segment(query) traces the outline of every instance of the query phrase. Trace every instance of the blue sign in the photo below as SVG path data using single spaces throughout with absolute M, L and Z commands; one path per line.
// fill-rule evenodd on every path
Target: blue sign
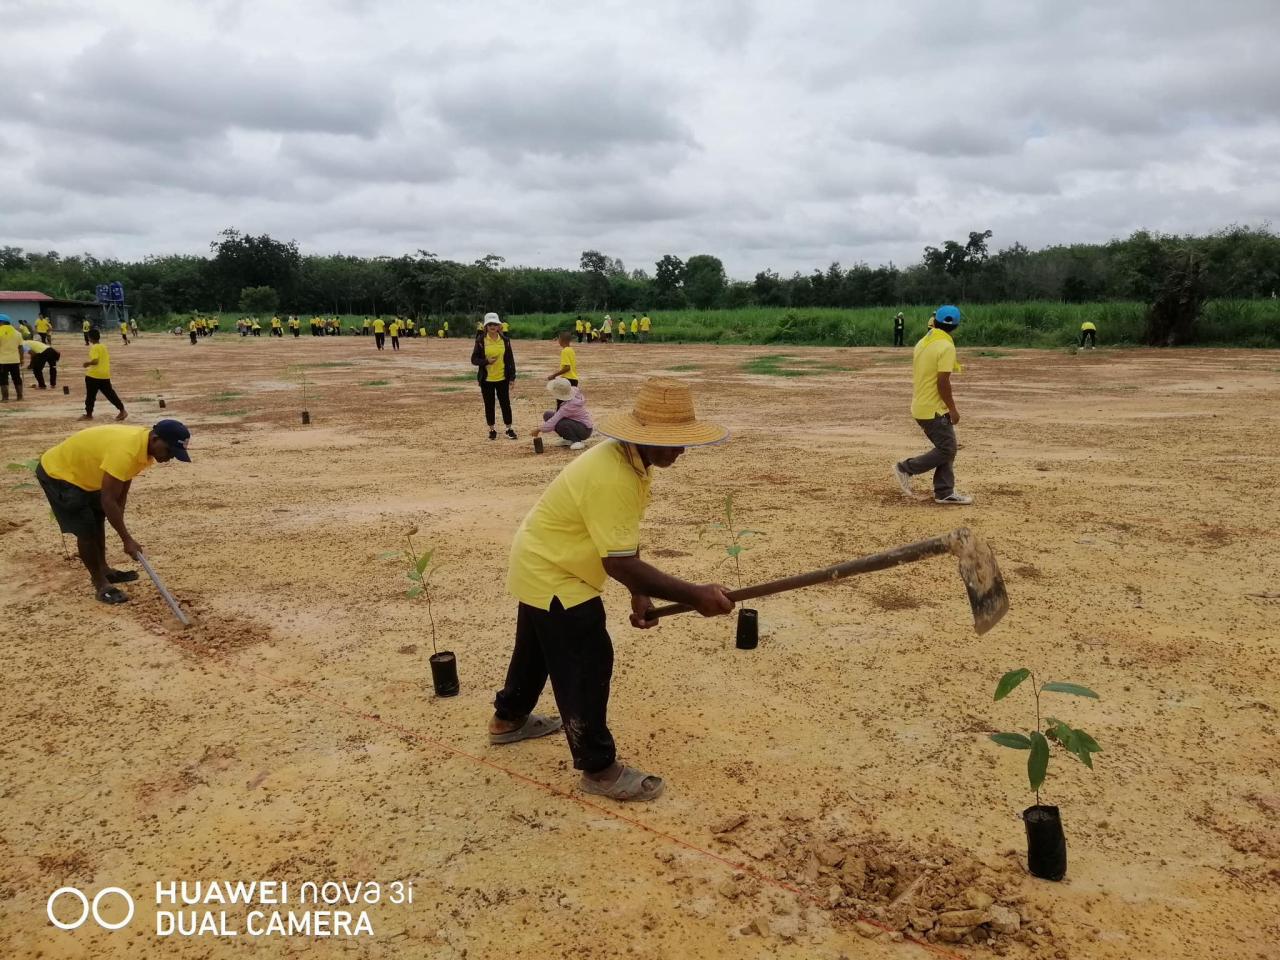
M 110 284 L 98 284 L 96 287 L 96 300 L 101 303 L 109 302 L 110 298 Z
M 109 298 L 111 302 L 120 303 L 125 303 L 125 296 L 123 284 L 117 281 L 109 283 Z

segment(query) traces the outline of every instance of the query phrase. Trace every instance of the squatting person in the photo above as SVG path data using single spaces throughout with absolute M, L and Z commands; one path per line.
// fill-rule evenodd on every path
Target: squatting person
M 953 465 L 957 450 L 955 427 L 961 421 L 951 386 L 952 372 L 961 373 L 961 366 L 957 361 L 953 335 L 961 320 L 959 308 L 945 304 L 934 313 L 931 330 L 915 345 L 913 353 L 913 395 L 911 415 L 934 446 L 930 451 L 894 464 L 893 474 L 904 494 L 914 498 L 911 476 L 933 471 L 934 502 L 947 505 L 966 505 L 972 503 L 972 497 L 956 491 Z
M 477 378 L 483 398 L 489 440 L 496 440 L 495 400 L 500 406 L 505 426 L 505 436 L 513 440 L 519 439 L 514 431 L 510 398 L 510 387 L 516 376 L 516 366 L 509 336 L 501 332 L 501 321 L 497 313 L 487 313 L 483 320 L 481 332 L 476 335 L 471 361 L 477 368 Z
M 639 526 L 649 498 L 653 467 L 670 468 L 688 447 L 717 443 L 728 437 L 726 428 L 696 419 L 691 390 L 677 380 L 653 378 L 640 389 L 632 412 L 604 418 L 598 431 L 613 439 L 590 450 L 560 472 L 521 523 L 512 545 L 507 586 L 518 602 L 514 645 L 503 689 L 495 697 L 495 712 L 489 723 L 490 743 L 505 744 L 549 734 L 562 727 L 560 718 L 532 713 L 549 677 L 576 770 L 582 771 L 580 790 L 624 801 L 653 800 L 665 789 L 663 779 L 619 762 L 606 717 L 614 656 L 601 595 L 607 577 L 622 583 L 631 592 L 631 625 L 643 629 L 658 625 L 649 616 L 653 597 L 688 604 L 704 616 L 727 615 L 735 606 L 720 584 L 693 584 L 662 572 L 640 559 Z
M 533 430 L 531 435 L 536 437 L 543 433 L 554 432 L 560 439 L 561 445 L 567 445 L 574 450 L 582 450 L 594 430 L 594 421 L 586 406 L 584 397 L 580 388 L 564 377 L 557 377 L 547 382 L 548 392 L 556 399 L 557 407 L 555 411 L 543 411 L 543 425 Z
M 120 604 L 129 598 L 116 584 L 137 580 L 137 572 L 111 569 L 106 560 L 105 522 L 109 522 L 119 535 L 125 553 L 136 560 L 143 549 L 127 530 L 124 517 L 128 495 L 134 478 L 153 463 L 175 459 L 190 463 L 187 447 L 191 432 L 177 420 L 161 420 L 151 427 L 108 425 L 85 428 L 43 453 L 35 472 L 62 532 L 76 535 L 79 556 L 90 576 L 96 598 L 103 603 Z

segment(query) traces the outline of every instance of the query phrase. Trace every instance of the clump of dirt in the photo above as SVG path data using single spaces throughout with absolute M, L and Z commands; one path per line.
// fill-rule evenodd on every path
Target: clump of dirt
M 881 609 L 887 611 L 897 611 L 917 609 L 926 603 L 918 595 L 905 588 L 898 586 L 888 586 L 871 595 L 872 602 Z
M 1000 953 L 1011 939 L 1036 946 L 1047 943 L 1053 934 L 1047 919 L 1028 906 L 1021 890 L 1023 875 L 1011 863 L 991 867 L 964 850 L 936 837 L 924 845 L 877 834 L 851 835 L 839 832 L 823 834 L 809 823 L 792 824 L 785 835 L 778 838 L 763 859 L 775 865 L 775 875 L 796 885 L 805 895 L 828 910 L 834 922 L 850 926 L 862 936 L 888 942 L 909 938 L 931 942 L 988 945 Z
M 271 640 L 272 634 L 269 628 L 257 622 L 217 612 L 206 606 L 198 596 L 185 595 L 178 600 L 192 623 L 184 628 L 158 594 L 137 600 L 138 618 L 151 631 L 168 639 L 195 656 L 218 657 Z
M 1041 580 L 1046 577 L 1041 570 L 1035 566 L 1030 564 L 1024 564 L 1014 568 L 1012 572 L 1018 577 L 1031 580 Z
M 1199 537 L 1205 542 L 1214 546 L 1224 546 L 1234 542 L 1235 538 L 1231 531 L 1219 524 L 1202 526 L 1199 532 Z
M 37 856 L 37 864 L 42 873 L 58 879 L 89 878 L 94 875 L 96 868 L 94 861 L 85 851 L 77 849 L 63 854 L 45 854 Z

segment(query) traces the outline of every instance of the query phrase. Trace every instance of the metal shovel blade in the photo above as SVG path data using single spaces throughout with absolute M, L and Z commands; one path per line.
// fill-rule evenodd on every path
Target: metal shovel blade
M 1009 602 L 1007 592 L 994 552 L 986 541 L 973 535 L 969 528 L 962 528 L 951 533 L 951 552 L 958 558 L 960 574 L 967 590 L 977 635 L 984 634 L 999 622 L 1009 610 Z

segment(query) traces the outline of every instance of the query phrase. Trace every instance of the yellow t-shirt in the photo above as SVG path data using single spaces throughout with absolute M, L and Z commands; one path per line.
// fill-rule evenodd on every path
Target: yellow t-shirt
M 634 335 L 639 332 L 639 320 L 633 319 L 631 323 L 631 333 Z
M 36 322 L 35 329 L 37 333 L 47 333 L 51 332 L 51 323 L 44 317 L 40 317 Z
M 507 321 L 503 321 L 501 325 L 501 329 L 503 333 L 509 333 L 509 324 Z
M 292 329 L 298 329 L 300 326 L 300 321 L 295 318 L 291 318 L 288 322 L 288 326 Z
M 271 321 L 271 328 L 279 328 L 283 325 L 278 317 L 273 317 Z
M 256 330 L 261 329 L 261 325 L 258 320 L 254 319 L 251 325 L 252 329 Z
M 110 359 L 107 347 L 101 343 L 97 343 L 90 346 L 88 358 L 92 365 L 85 369 L 85 376 L 92 378 L 105 380 L 110 379 Z
M 150 428 L 142 426 L 104 425 L 91 427 L 78 432 L 45 452 L 40 459 L 41 465 L 50 477 L 68 482 L 86 491 L 100 491 L 106 473 L 123 482 L 131 480 L 154 462 L 147 453 Z
M 520 602 L 547 611 L 556 597 L 566 609 L 599 597 L 607 578 L 602 559 L 636 555 L 639 548 L 639 525 L 649 501 L 651 476 L 624 444 L 610 440 L 588 451 L 562 470 L 521 523 L 511 549 L 507 588 Z
M 933 328 L 916 343 L 913 353 L 913 397 L 910 414 L 917 420 L 930 420 L 949 411 L 942 399 L 937 386 L 937 374 L 941 372 L 961 372 L 961 367 L 956 358 L 956 349 L 951 336 L 941 329 Z
M 649 332 L 651 325 L 651 319 L 646 315 L 640 319 L 640 331 L 645 332 Z
M 583 332 L 583 324 L 580 320 L 575 322 L 575 332 L 579 333 Z
M 1093 322 L 1089 321 L 1084 321 L 1081 326 L 1081 330 L 1084 331 L 1091 330 L 1096 331 L 1096 326 Z
M 392 337 L 398 337 L 400 330 L 400 326 L 398 322 L 392 321 L 389 328 L 389 332 Z
M 445 334 L 445 333 L 444 329 L 441 329 L 437 331 L 437 337 L 440 338 L 444 338 Z
M 19 331 L 23 339 L 31 339 L 31 330 L 23 323 L 19 323 Z
M 500 338 L 491 338 L 485 335 L 484 342 L 484 350 L 487 363 L 487 375 L 486 379 L 490 382 L 497 382 L 505 379 L 505 342 Z
M 86 333 L 90 330 L 91 326 L 90 322 L 87 320 L 82 321 L 82 331 Z
M 24 344 L 24 345 L 29 352 L 37 355 L 53 348 L 39 340 L 32 340 Z
M 383 333 L 385 329 L 385 323 L 380 319 L 373 321 L 373 329 L 375 333 Z
M 7 323 L 0 323 L 0 363 L 7 364 L 21 364 L 21 353 L 20 349 L 23 338 L 19 332 Z
M 572 347 L 567 346 L 562 348 L 560 355 L 560 366 L 569 368 L 567 373 L 561 375 L 571 380 L 579 380 L 576 364 L 576 353 Z
M 363 321 L 362 325 L 364 329 L 369 329 L 371 325 L 371 321 L 367 318 Z

